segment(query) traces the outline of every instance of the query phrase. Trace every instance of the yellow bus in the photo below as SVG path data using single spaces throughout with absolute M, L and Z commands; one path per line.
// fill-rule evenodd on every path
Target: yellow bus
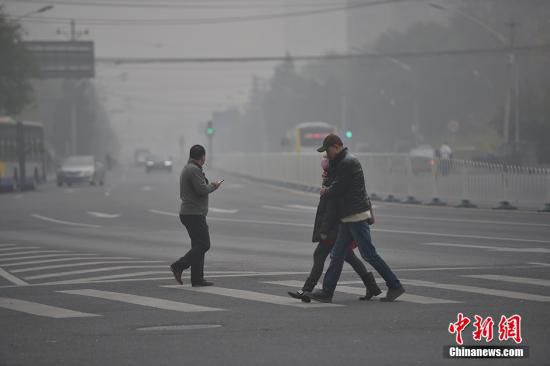
M 304 122 L 298 124 L 287 133 L 287 141 L 291 144 L 293 152 L 315 152 L 317 148 L 321 146 L 324 139 L 329 133 L 336 133 L 336 128 L 333 126 L 325 122 Z
M 14 191 L 18 189 L 35 188 L 37 184 L 44 182 L 46 176 L 45 167 L 44 132 L 42 123 L 37 122 L 23 121 L 19 123 L 11 117 L 3 116 L 0 119 L 0 189 L 6 189 Z M 25 172 L 25 179 L 22 179 L 21 170 L 23 164 Z

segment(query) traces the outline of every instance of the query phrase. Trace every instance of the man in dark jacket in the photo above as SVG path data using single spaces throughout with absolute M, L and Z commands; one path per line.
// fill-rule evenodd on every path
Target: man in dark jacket
M 336 241 L 331 253 L 331 262 L 325 274 L 322 290 L 306 293 L 306 297 L 323 302 L 331 302 L 337 283 L 341 274 L 347 245 L 355 239 L 362 257 L 375 268 L 385 281 L 388 288 L 387 296 L 380 301 L 391 302 L 404 293 L 405 291 L 399 280 L 382 258 L 377 253 L 371 238 L 368 221 L 371 209 L 366 191 L 363 171 L 360 162 L 344 148 L 341 139 L 333 134 L 329 134 L 325 139 L 322 146 L 317 151 L 326 153 L 331 162 L 329 172 L 334 178 L 330 186 L 321 188 L 321 196 L 336 200 L 336 209 L 340 224 Z
M 338 232 L 339 221 L 334 203 L 334 201 L 322 196 L 319 201 L 315 218 L 312 241 L 318 243 L 313 255 L 313 265 L 310 273 L 301 290 L 288 292 L 291 297 L 307 302 L 311 301 L 304 294 L 313 290 L 322 274 L 326 258 L 328 257 L 335 242 Z M 366 295 L 359 298 L 362 300 L 369 300 L 374 296 L 378 296 L 381 292 L 372 273 L 367 270 L 364 264 L 355 254 L 353 250 L 355 241 L 346 248 L 345 261 L 349 263 L 362 280 L 366 288 Z M 328 173 L 328 159 L 324 156 L 321 163 L 323 170 L 323 186 L 329 186 L 332 180 Z
M 208 179 L 205 176 L 202 167 L 205 163 L 206 159 L 206 152 L 203 146 L 199 145 L 194 145 L 190 150 L 190 158 L 187 165 L 183 169 L 180 178 L 180 197 L 182 202 L 179 215 L 181 223 L 186 227 L 191 241 L 191 249 L 182 257 L 171 265 L 170 268 L 176 280 L 179 284 L 183 284 L 181 277 L 183 271 L 191 266 L 191 283 L 193 287 L 206 286 L 210 286 L 213 284 L 204 279 L 204 261 L 205 253 L 210 249 L 210 240 L 206 216 L 208 212 L 208 195 L 218 189 L 222 182 L 221 181 L 209 183 Z

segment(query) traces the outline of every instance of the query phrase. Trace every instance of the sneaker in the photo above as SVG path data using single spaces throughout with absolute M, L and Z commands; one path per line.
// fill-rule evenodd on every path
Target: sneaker
M 290 291 L 288 292 L 289 296 L 290 296 L 296 299 L 300 299 L 303 302 L 309 303 L 311 301 L 308 297 L 304 295 L 304 291 L 300 290 L 294 292 Z
M 193 283 L 192 282 L 192 287 L 200 287 L 213 286 L 214 284 L 214 283 L 207 281 L 203 279 L 203 280 Z
M 387 293 L 385 298 L 381 298 L 380 301 L 385 302 L 392 302 L 395 300 L 404 293 L 405 293 L 405 290 L 402 286 L 397 288 L 392 288 L 388 289 Z
M 175 279 L 178 284 L 183 285 L 182 278 L 181 279 L 182 273 L 182 272 L 176 270 L 174 264 L 171 264 L 170 267 L 171 272 L 172 272 Z
M 315 290 L 317 291 L 309 292 L 304 292 L 304 296 L 309 299 L 324 303 L 330 303 L 332 300 L 332 296 L 326 293 L 325 291 L 321 290 Z

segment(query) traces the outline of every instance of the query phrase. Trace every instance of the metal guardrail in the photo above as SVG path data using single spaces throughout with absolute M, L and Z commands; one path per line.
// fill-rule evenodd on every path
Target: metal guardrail
M 504 209 L 525 208 L 550 212 L 550 169 L 546 168 L 517 166 L 462 160 L 438 160 L 416 157 L 405 154 L 355 154 L 361 162 L 364 170 L 368 192 L 372 197 L 394 202 L 421 203 L 436 205 L 455 205 L 463 207 L 472 207 L 479 206 Z M 311 154 L 273 153 L 275 154 L 235 154 L 217 155 L 216 166 L 230 172 L 264 181 L 280 183 L 315 189 L 319 187 L 321 181 L 320 154 Z

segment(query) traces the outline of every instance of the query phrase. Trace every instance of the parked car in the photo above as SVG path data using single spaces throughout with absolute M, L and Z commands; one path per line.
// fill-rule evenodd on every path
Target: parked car
M 436 163 L 436 152 L 434 148 L 430 145 L 426 144 L 422 144 L 410 150 L 409 155 L 411 159 L 411 166 L 413 174 L 432 172 L 432 168 Z
M 146 172 L 148 173 L 152 171 L 163 171 L 172 172 L 172 168 L 173 164 L 172 158 L 163 159 L 155 155 L 149 155 L 147 156 L 145 165 L 146 167 Z
M 98 184 L 103 185 L 105 180 L 105 168 L 104 164 L 98 161 L 92 156 L 69 156 L 57 170 L 57 185 L 61 186 L 64 184 L 70 186 L 74 183 L 88 183 L 92 185 Z

